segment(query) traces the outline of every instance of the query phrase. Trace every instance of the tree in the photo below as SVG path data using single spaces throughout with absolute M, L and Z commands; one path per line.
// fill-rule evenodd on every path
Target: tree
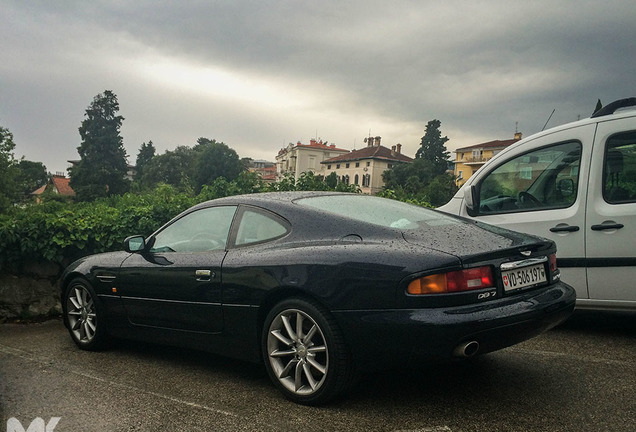
M 29 197 L 29 194 L 33 192 L 48 182 L 48 176 L 46 168 L 44 164 L 40 162 L 35 162 L 23 159 L 22 158 L 17 165 L 19 172 L 18 180 L 21 194 L 23 199 Z
M 6 128 L 0 126 L 0 212 L 4 213 L 7 210 L 16 202 L 20 194 L 18 183 L 19 170 L 13 152 L 15 145 L 13 141 L 13 134 Z
M 446 150 L 445 143 L 449 140 L 447 136 L 442 137 L 440 129 L 441 123 L 439 120 L 434 119 L 434 120 L 429 121 L 426 127 L 425 134 L 422 138 L 420 146 L 416 154 L 416 158 L 430 161 L 433 165 L 433 175 L 439 175 L 445 173 L 448 168 L 448 161 L 451 153 Z
M 142 143 L 136 161 L 136 178 L 141 179 L 143 176 L 144 170 L 147 165 L 152 159 L 155 155 L 156 150 L 151 140 L 147 143 Z
M 203 185 L 210 185 L 216 178 L 223 177 L 229 182 L 237 179 L 240 173 L 245 170 L 244 166 L 235 150 L 223 143 L 205 138 L 199 138 L 194 149 L 196 153 L 194 181 L 196 194 L 200 191 Z
M 422 158 L 416 159 L 411 163 L 407 163 L 395 165 L 392 169 L 384 171 L 382 174 L 386 189 L 391 189 L 396 190 L 400 188 L 408 188 L 410 193 L 415 194 L 424 186 L 430 183 L 434 176 L 434 164 L 430 161 Z M 417 186 L 420 186 L 415 190 L 413 189 Z
M 111 90 L 107 90 L 102 94 L 98 94 L 87 109 L 79 130 L 82 141 L 78 149 L 80 157 L 79 163 L 70 169 L 71 178 L 70 185 L 75 190 L 78 200 L 92 200 L 96 198 L 111 195 L 124 194 L 127 190 L 130 182 L 125 178 L 127 171 L 126 152 L 123 146 L 123 140 L 120 134 L 121 125 L 124 118 L 116 113 L 120 110 L 116 95 Z
M 192 148 L 185 146 L 179 146 L 173 151 L 166 151 L 163 155 L 159 155 L 152 158 L 143 169 L 143 174 L 140 178 L 143 186 L 153 188 L 161 183 L 173 186 L 184 192 L 193 190 L 193 182 L 195 153 Z

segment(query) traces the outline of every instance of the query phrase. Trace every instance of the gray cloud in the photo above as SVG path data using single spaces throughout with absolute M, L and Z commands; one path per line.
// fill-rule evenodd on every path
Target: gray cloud
M 271 159 L 286 142 L 321 137 L 348 148 L 359 145 L 366 134 L 382 135 L 386 144 L 402 142 L 406 152 L 415 153 L 428 119 L 439 118 L 451 149 L 484 141 L 511 137 L 516 125 L 526 136 L 541 129 L 554 108 L 556 112 L 547 127 L 589 116 L 598 97 L 605 102 L 633 95 L 634 50 L 636 6 L 624 1 L 451 1 L 442 2 L 398 1 L 303 2 L 282 0 L 269 2 L 245 1 L 30 2 L 6 1 L 0 19 L 0 46 L 4 55 L 0 71 L 0 124 L 14 132 L 18 155 L 44 162 L 51 171 L 66 169 L 66 160 L 77 158 L 78 130 L 84 111 L 95 95 L 109 88 L 118 95 L 124 122 L 122 132 L 131 163 L 143 141 L 152 140 L 161 152 L 182 145 L 193 145 L 199 136 L 223 140 L 242 156 Z

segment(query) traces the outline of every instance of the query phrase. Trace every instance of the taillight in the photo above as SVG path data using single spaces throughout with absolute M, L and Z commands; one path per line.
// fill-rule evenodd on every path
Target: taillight
M 491 266 L 480 267 L 427 276 L 412 281 L 407 288 L 407 292 L 414 295 L 431 294 L 457 292 L 476 290 L 493 287 L 495 286 Z
M 557 262 L 556 254 L 550 254 L 548 258 L 549 260 L 550 273 L 551 273 L 553 282 L 554 281 L 556 281 L 560 280 L 560 270 L 558 269 Z

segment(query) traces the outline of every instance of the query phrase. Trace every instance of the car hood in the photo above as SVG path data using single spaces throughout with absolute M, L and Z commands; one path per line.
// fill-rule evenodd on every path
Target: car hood
M 417 229 L 403 231 L 403 237 L 407 242 L 415 244 L 459 257 L 465 263 L 482 260 L 486 257 L 490 259 L 505 257 L 525 251 L 540 252 L 549 251 L 555 247 L 552 241 L 475 221 L 458 220 L 453 223 L 445 223 L 432 226 L 426 225 Z

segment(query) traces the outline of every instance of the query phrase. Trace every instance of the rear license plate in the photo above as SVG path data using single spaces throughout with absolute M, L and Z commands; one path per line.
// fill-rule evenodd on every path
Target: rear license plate
M 512 270 L 502 271 L 502 275 L 504 290 L 507 291 L 530 287 L 543 283 L 547 281 L 545 270 L 545 266 L 542 264 L 538 264 L 538 265 L 516 268 Z

